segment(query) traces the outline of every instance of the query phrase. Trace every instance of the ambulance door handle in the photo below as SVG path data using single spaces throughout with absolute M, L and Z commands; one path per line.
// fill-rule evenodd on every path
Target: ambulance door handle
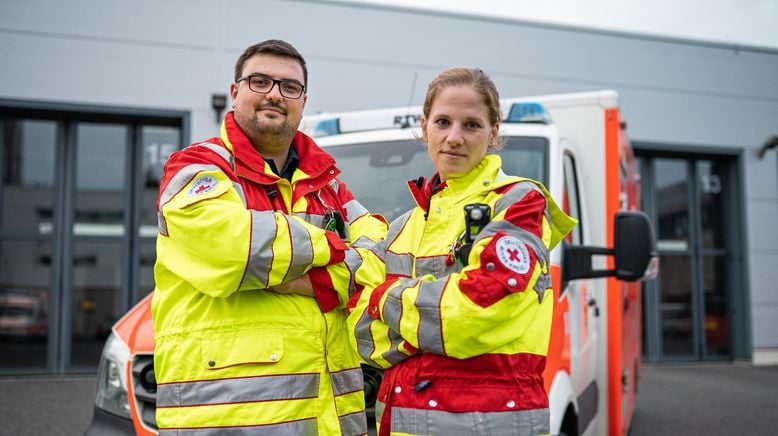
M 599 308 L 597 304 L 597 302 L 594 298 L 590 298 L 588 301 L 588 306 L 593 307 L 594 309 L 594 315 L 595 317 L 599 317 Z

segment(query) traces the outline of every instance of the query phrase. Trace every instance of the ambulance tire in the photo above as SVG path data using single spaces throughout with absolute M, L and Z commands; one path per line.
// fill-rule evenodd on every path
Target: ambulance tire
M 578 421 L 577 416 L 573 407 L 569 405 L 565 413 L 559 434 L 559 436 L 578 436 Z

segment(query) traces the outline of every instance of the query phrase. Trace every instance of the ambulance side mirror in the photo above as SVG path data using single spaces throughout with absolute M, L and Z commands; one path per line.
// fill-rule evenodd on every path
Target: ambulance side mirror
M 633 211 L 620 211 L 614 218 L 613 235 L 614 247 L 610 248 L 579 245 L 571 245 L 565 242 L 563 248 L 562 282 L 564 290 L 569 281 L 584 278 L 593 278 L 615 276 L 618 280 L 631 281 L 636 281 L 647 276 L 648 268 L 655 256 L 651 226 L 647 216 L 643 212 Z M 594 255 L 614 256 L 614 269 L 592 269 L 592 259 Z
M 614 219 L 614 251 L 615 275 L 617 279 L 627 281 L 636 281 L 644 277 L 652 258 L 656 256 L 653 244 L 653 236 L 649 219 L 645 213 L 634 211 L 624 211 L 617 214 Z

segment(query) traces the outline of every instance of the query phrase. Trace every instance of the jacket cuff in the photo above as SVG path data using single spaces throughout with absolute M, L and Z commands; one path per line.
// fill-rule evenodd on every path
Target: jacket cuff
M 330 265 L 342 262 L 345 258 L 345 253 L 348 247 L 340 238 L 336 233 L 329 231 L 324 231 L 330 248 L 330 259 L 327 265 Z
M 323 313 L 328 312 L 336 308 L 340 305 L 340 299 L 335 289 L 331 279 L 325 267 L 316 267 L 311 269 L 308 273 L 313 289 L 315 297 L 320 308 Z
M 380 309 L 380 302 L 383 296 L 396 281 L 399 276 L 388 274 L 387 276 L 387 280 L 371 292 L 367 309 L 368 315 L 375 319 L 380 319 L 381 310 Z

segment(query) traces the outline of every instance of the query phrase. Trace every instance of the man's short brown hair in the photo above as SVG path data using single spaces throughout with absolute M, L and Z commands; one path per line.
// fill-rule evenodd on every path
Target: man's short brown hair
M 282 40 L 271 39 L 252 45 L 245 49 L 238 59 L 235 66 L 235 81 L 241 78 L 242 70 L 246 61 L 253 56 L 261 53 L 270 54 L 287 57 L 297 60 L 301 66 L 304 74 L 304 81 L 303 85 L 307 88 L 307 77 L 308 75 L 306 63 L 304 59 L 294 46 Z

